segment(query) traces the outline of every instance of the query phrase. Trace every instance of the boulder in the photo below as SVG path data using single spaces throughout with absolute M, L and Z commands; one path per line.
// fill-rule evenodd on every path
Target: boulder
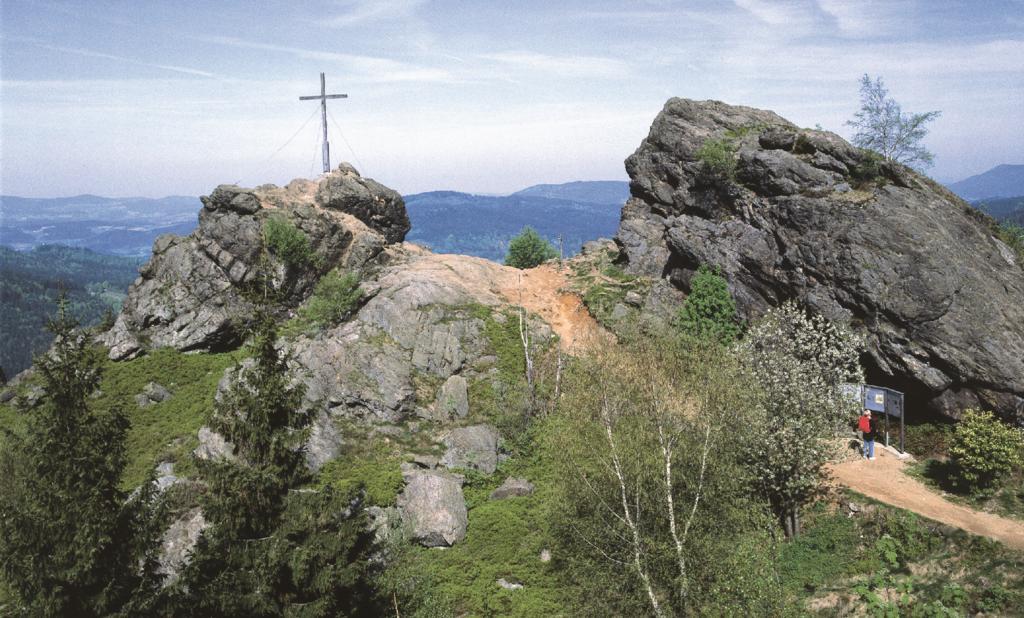
M 317 189 L 316 198 L 317 204 L 325 208 L 334 209 L 354 216 L 371 228 L 381 233 L 389 244 L 401 242 L 411 227 L 404 203 L 400 194 L 370 179 L 363 179 L 351 165 L 342 164 L 336 171 L 327 176 Z
M 204 426 L 198 430 L 198 437 L 199 445 L 194 451 L 194 455 L 198 458 L 204 460 L 234 459 L 234 445 L 229 442 L 221 435 L 208 427 Z
M 156 467 L 157 478 L 153 481 L 156 489 L 157 493 L 162 493 L 182 480 L 173 473 L 174 465 L 170 462 L 162 462 Z
M 201 533 L 209 526 L 199 508 L 194 508 L 183 514 L 171 524 L 161 537 L 161 544 L 157 560 L 156 573 L 163 576 L 162 585 L 166 587 L 174 583 L 178 578 L 181 569 L 188 564 L 191 558 L 191 552 L 197 543 Z
M 534 485 L 526 479 L 509 477 L 496 489 L 490 495 L 490 499 L 495 500 L 500 500 L 512 497 L 520 497 L 532 495 L 535 489 Z
M 434 414 L 437 419 L 444 421 L 465 418 L 469 413 L 468 384 L 465 378 L 460 375 L 451 375 L 442 385 L 436 398 Z
M 865 334 L 869 345 L 864 361 L 869 382 L 906 392 L 909 415 L 935 413 L 956 419 L 966 407 L 983 407 L 1024 422 L 1024 269 L 994 236 L 992 221 L 933 181 L 895 163 L 879 163 L 831 132 L 802 129 L 771 112 L 710 101 L 671 99 L 655 120 L 648 136 L 626 162 L 632 197 L 624 207 L 617 240 L 626 271 L 665 280 L 684 293 L 697 269 L 704 264 L 717 266 L 728 283 L 742 317 L 749 320 L 790 299 L 829 319 L 850 324 Z M 697 153 L 708 138 L 729 141 L 735 153 L 736 170 L 732 178 L 711 175 Z
M 171 398 L 171 393 L 164 387 L 158 383 L 151 381 L 145 385 L 142 392 L 135 396 L 135 401 L 139 407 L 147 407 L 151 405 L 165 401 Z
M 500 578 L 495 582 L 502 588 L 508 590 L 519 590 L 524 588 L 523 584 L 514 578 Z
M 427 547 L 441 547 L 450 546 L 465 539 L 468 517 L 462 489 L 463 477 L 438 470 L 411 469 L 405 468 L 402 473 L 407 484 L 396 502 L 411 539 Z
M 440 463 L 447 468 L 468 468 L 477 470 L 485 474 L 491 474 L 495 471 L 498 461 L 498 443 L 499 435 L 496 429 L 485 424 L 453 429 L 445 434 L 441 441 L 447 449 Z

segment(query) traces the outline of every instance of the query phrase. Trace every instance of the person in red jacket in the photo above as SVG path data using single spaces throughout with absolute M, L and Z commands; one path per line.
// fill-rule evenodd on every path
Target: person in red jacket
M 861 431 L 863 440 L 862 457 L 869 460 L 875 460 L 874 449 L 874 445 L 876 430 L 874 421 L 873 421 L 870 410 L 864 409 L 862 414 L 858 422 L 858 429 Z

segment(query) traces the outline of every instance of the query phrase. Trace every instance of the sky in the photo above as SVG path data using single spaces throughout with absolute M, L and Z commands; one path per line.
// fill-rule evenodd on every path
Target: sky
M 1005 163 L 1024 163 L 1024 0 L 788 0 L 599 1 L 361 0 L 210 2 L 3 0 L 0 4 L 0 194 L 43 197 L 90 193 L 108 196 L 201 195 L 222 183 L 283 184 L 296 177 L 315 177 L 321 171 L 319 105 L 297 97 L 319 93 L 319 72 L 326 72 L 328 92 L 350 95 L 328 103 L 332 164 L 349 160 L 363 173 L 405 194 L 441 189 L 504 194 L 533 184 L 626 178 L 623 162 L 647 134 L 652 120 L 670 97 L 717 100 L 773 110 L 802 127 L 819 125 L 850 138 L 845 122 L 857 110 L 860 75 L 879 76 L 907 112 L 941 111 L 924 143 L 937 155 L 930 176 L 949 183 Z

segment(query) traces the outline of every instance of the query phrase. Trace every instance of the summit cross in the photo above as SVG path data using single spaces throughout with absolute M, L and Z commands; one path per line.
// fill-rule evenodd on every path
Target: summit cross
M 327 116 L 326 99 L 334 99 L 347 98 L 348 94 L 326 94 L 325 81 L 325 75 L 322 71 L 320 75 L 321 91 L 320 95 L 300 96 L 298 100 L 314 100 L 319 99 L 321 103 L 323 134 L 323 147 L 322 151 L 323 163 L 323 172 L 327 174 L 330 170 L 330 160 L 328 136 L 327 123 Z

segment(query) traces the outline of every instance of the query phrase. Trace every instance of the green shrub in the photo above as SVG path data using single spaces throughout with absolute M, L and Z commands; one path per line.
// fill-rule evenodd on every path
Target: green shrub
M 696 154 L 696 159 L 703 164 L 703 171 L 711 177 L 730 180 L 734 178 L 736 168 L 735 151 L 735 146 L 729 139 L 707 139 Z
M 510 240 L 507 254 L 505 260 L 505 265 L 523 269 L 532 268 L 559 255 L 551 243 L 539 235 L 533 228 L 526 225 L 519 234 Z
M 1022 261 L 1024 261 L 1024 227 L 1011 222 L 1003 222 L 997 229 L 997 234 L 1000 239 L 1014 250 Z
M 363 291 L 359 286 L 359 278 L 356 273 L 350 272 L 343 274 L 336 269 L 327 273 L 317 284 L 312 295 L 304 307 L 300 309 L 300 316 L 306 323 L 320 328 L 329 327 L 339 323 L 349 316 L 356 307 L 362 297 Z
M 312 264 L 314 260 L 314 253 L 307 235 L 282 215 L 272 215 L 263 223 L 263 232 L 265 245 L 270 252 L 281 259 L 288 265 L 293 267 Z
M 850 168 L 850 177 L 853 183 L 856 188 L 863 188 L 873 184 L 878 184 L 883 180 L 882 166 L 885 162 L 883 157 L 879 154 L 873 151 L 862 149 L 860 161 L 855 165 Z
M 726 344 L 732 341 L 739 335 L 740 329 L 737 319 L 735 302 L 730 293 L 725 279 L 719 275 L 717 269 L 714 270 L 703 264 L 691 281 L 691 288 L 678 315 L 678 326 L 685 335 L 702 340 L 708 340 Z
M 1020 430 L 1005 425 L 990 412 L 971 410 L 967 410 L 956 428 L 950 449 L 950 456 L 956 467 L 957 482 L 962 488 L 975 493 L 989 489 L 1021 463 L 1024 440 Z
M 919 424 L 908 424 L 905 429 L 905 449 L 920 460 L 939 457 L 945 457 L 948 453 L 949 445 L 953 435 L 953 425 L 946 423 L 935 423 L 930 422 Z

